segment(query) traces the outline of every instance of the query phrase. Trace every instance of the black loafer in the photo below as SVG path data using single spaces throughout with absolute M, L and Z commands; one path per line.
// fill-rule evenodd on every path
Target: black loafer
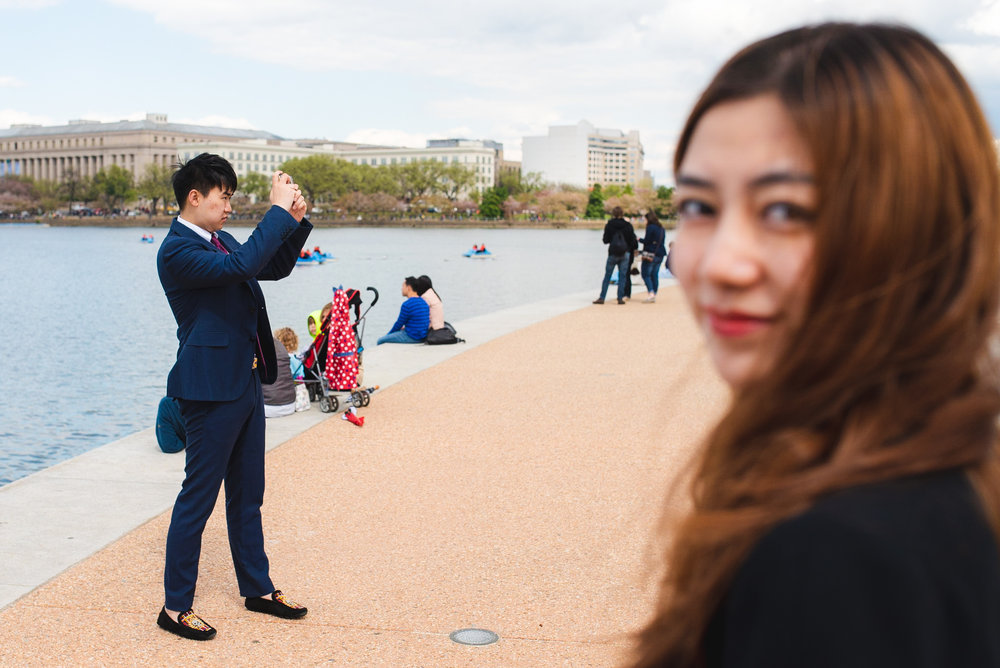
M 275 590 L 269 599 L 254 597 L 245 599 L 245 607 L 249 610 L 288 619 L 297 619 L 303 617 L 307 614 L 307 608 L 296 604 L 291 601 L 279 590 Z
M 179 614 L 178 621 L 174 621 L 167 613 L 164 607 L 161 611 L 157 620 L 158 627 L 185 638 L 204 641 L 214 638 L 217 631 L 203 620 L 190 609 Z

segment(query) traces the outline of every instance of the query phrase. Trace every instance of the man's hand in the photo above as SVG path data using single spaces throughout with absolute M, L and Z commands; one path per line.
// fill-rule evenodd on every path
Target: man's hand
M 301 197 L 298 186 L 292 182 L 291 177 L 280 171 L 275 171 L 272 176 L 272 187 L 270 193 L 270 201 L 272 205 L 276 205 L 291 213 L 291 210 L 297 199 Z
M 305 215 L 308 207 L 304 198 L 301 194 L 298 194 L 289 212 L 297 222 L 301 222 Z

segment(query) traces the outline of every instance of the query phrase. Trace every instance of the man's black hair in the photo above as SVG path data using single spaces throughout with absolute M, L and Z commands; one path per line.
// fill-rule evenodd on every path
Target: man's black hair
M 404 282 L 412 289 L 419 294 L 421 285 L 417 278 L 412 276 L 407 276 L 409 277 L 405 277 Z
M 178 207 L 183 210 L 189 192 L 194 189 L 203 195 L 208 195 L 214 187 L 218 187 L 224 191 L 235 192 L 237 188 L 237 176 L 230 163 L 224 158 L 216 154 L 202 153 L 178 166 L 172 177 L 172 184 Z

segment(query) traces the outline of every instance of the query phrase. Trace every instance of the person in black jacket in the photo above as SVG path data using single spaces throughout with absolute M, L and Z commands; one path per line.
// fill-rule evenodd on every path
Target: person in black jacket
M 667 572 L 654 616 L 640 635 L 633 665 L 720 668 L 971 668 L 1000 667 L 1000 438 L 1000 350 L 995 346 L 1000 296 L 1000 174 L 991 131 L 966 81 L 939 48 L 918 32 L 901 26 L 826 24 L 787 31 L 740 50 L 718 73 L 692 110 L 675 151 L 677 230 L 670 262 L 720 375 L 733 392 L 726 412 L 707 437 L 690 480 L 690 510 L 672 533 Z
M 646 303 L 654 303 L 659 285 L 659 268 L 666 254 L 665 243 L 665 231 L 655 212 L 650 211 L 645 215 L 647 223 L 644 236 L 641 240 L 643 244 L 641 267 L 641 275 L 647 289 L 647 298 L 642 301 Z
M 614 207 L 612 211 L 612 218 L 606 223 L 603 234 L 603 243 L 609 246 L 604 278 L 602 282 L 600 297 L 592 303 L 597 304 L 603 304 L 606 296 L 612 275 L 617 266 L 618 272 L 618 279 L 617 292 L 618 304 L 625 304 L 624 299 L 626 295 L 626 286 L 631 280 L 629 272 L 631 264 L 629 259 L 638 245 L 633 226 L 623 218 L 623 210 L 619 207 Z

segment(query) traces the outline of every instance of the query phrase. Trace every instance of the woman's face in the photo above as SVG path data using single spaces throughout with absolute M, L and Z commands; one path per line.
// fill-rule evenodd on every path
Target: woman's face
M 696 319 L 706 337 L 712 358 L 723 379 L 736 389 L 769 370 L 773 357 L 790 335 L 804 312 L 814 246 L 813 224 L 817 197 L 812 158 L 777 97 L 768 95 L 720 104 L 707 111 L 697 125 L 676 178 L 675 198 L 680 222 L 671 256 L 671 268 L 679 280 Z

